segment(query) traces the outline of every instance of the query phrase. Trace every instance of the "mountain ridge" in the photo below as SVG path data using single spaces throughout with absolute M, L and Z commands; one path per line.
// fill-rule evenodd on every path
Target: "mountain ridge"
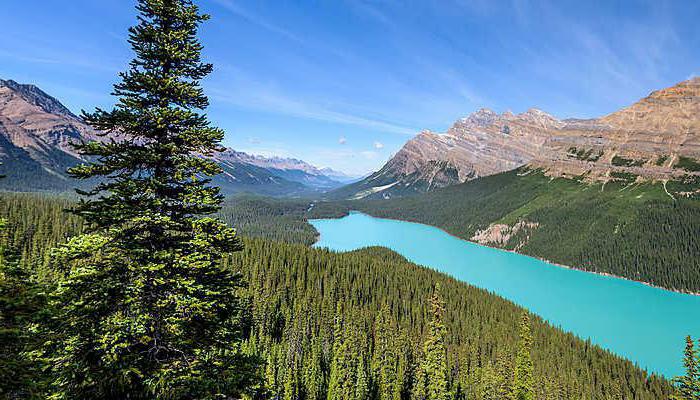
M 646 97 L 625 108 L 599 118 L 585 119 L 559 119 L 535 107 L 517 115 L 508 111 L 501 114 L 484 108 L 456 121 L 444 134 L 424 130 L 410 140 L 378 171 L 363 180 L 333 193 L 335 197 L 361 198 L 365 197 L 386 198 L 424 192 L 511 170 L 527 164 L 545 170 L 548 176 L 578 178 L 597 182 L 624 179 L 630 174 L 643 180 L 658 180 L 681 179 L 688 175 L 696 175 L 700 168 L 676 168 L 683 159 L 692 166 L 700 156 L 700 78 L 691 78 L 669 88 L 653 91 Z
M 8 177 L 0 181 L 0 189 L 21 191 L 66 191 L 84 186 L 88 183 L 71 179 L 65 170 L 85 160 L 70 144 L 80 140 L 100 140 L 98 132 L 73 113 L 58 100 L 32 84 L 21 84 L 11 80 L 0 79 L 0 164 L 0 172 Z M 226 194 L 245 192 L 277 196 L 291 195 L 296 196 L 316 194 L 340 186 L 341 182 L 328 176 L 319 168 L 298 159 L 277 157 L 269 158 L 253 155 L 227 148 L 224 152 L 211 156 L 223 168 L 223 173 L 213 178 L 214 183 L 222 187 L 222 192 Z

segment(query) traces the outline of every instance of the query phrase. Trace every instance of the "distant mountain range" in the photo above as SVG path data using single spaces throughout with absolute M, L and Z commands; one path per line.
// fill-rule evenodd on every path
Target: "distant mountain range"
M 665 181 L 682 180 L 685 175 L 700 175 L 700 78 L 693 78 L 666 89 L 656 91 L 631 106 L 606 116 L 594 119 L 559 119 L 540 110 L 532 109 L 520 114 L 500 113 L 482 109 L 458 121 L 445 133 L 423 131 L 409 141 L 380 170 L 361 180 L 356 180 L 332 169 L 315 167 L 299 159 L 257 156 L 229 149 L 213 157 L 225 171 L 213 180 L 227 194 L 246 192 L 276 196 L 322 195 L 329 198 L 388 198 L 426 192 L 528 165 L 543 170 L 547 176 L 573 178 L 594 182 L 637 180 Z M 0 79 L 0 172 L 8 177 L 0 181 L 0 189 L 30 191 L 66 191 L 83 184 L 67 177 L 66 169 L 80 162 L 82 157 L 69 146 L 71 142 L 80 139 L 98 139 L 97 133 L 57 100 L 35 86 Z
M 606 116 L 594 119 L 558 119 L 540 110 L 533 109 L 517 115 L 509 112 L 499 114 L 487 109 L 482 109 L 458 121 L 445 133 L 423 131 L 404 145 L 402 149 L 377 172 L 362 180 L 331 193 L 330 198 L 388 198 L 424 192 L 511 170 L 526 165 L 543 169 L 548 176 L 574 178 L 589 181 L 622 181 L 627 179 L 665 181 L 700 174 L 700 78 L 693 78 L 666 89 L 656 91 L 631 106 Z
M 74 151 L 70 143 L 82 139 L 98 139 L 97 133 L 56 99 L 35 86 L 0 79 L 0 173 L 7 177 L 0 181 L 0 189 L 26 191 L 66 191 L 84 184 L 68 177 L 65 170 L 81 161 L 81 156 Z M 223 194 L 246 192 L 275 196 L 306 195 L 317 194 L 340 186 L 353 178 L 328 168 L 320 169 L 298 159 L 274 157 L 266 158 L 229 149 L 213 157 L 225 171 L 214 179 L 214 183 L 222 187 Z

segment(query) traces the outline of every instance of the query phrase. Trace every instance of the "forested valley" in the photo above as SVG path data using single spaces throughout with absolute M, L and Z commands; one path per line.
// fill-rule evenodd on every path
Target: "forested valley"
M 497 399 L 510 398 L 524 375 L 527 389 L 535 399 L 648 399 L 667 398 L 672 389 L 668 380 L 642 372 L 630 362 L 552 327 L 506 300 L 426 268 L 414 265 L 387 249 L 375 248 L 340 254 L 308 247 L 304 242 L 314 239 L 313 227 L 305 237 L 302 225 L 287 216 L 307 211 L 306 201 L 291 202 L 273 199 L 245 198 L 233 199 L 222 210 L 222 219 L 246 220 L 243 226 L 272 225 L 266 234 L 245 228 L 250 238 L 244 240 L 244 251 L 225 258 L 224 267 L 243 273 L 248 308 L 243 317 L 245 336 L 242 349 L 259 360 L 256 382 L 249 395 L 258 398 L 311 399 Z M 42 393 L 42 367 L 26 360 L 37 341 L 28 328 L 44 319 L 46 296 L 65 275 L 52 265 L 52 249 L 84 230 L 79 218 L 64 212 L 76 202 L 64 197 L 33 194 L 3 194 L 1 200 L 6 225 L 3 243 L 6 262 L 15 265 L 22 274 L 6 281 L 1 302 L 8 312 L 3 322 L 3 341 L 13 344 L 12 365 L 2 365 L 9 374 L 23 371 L 24 393 Z M 421 395 L 430 385 L 440 394 Z
M 306 221 L 311 216 L 340 216 L 352 208 L 434 224 L 463 235 L 496 220 L 535 215 L 541 177 L 517 180 L 509 174 L 399 203 L 336 203 L 239 197 L 226 199 L 210 181 L 223 169 L 207 156 L 220 151 L 224 133 L 210 122 L 205 111 L 209 104 L 200 83 L 214 68 L 202 60 L 197 28 L 210 18 L 191 0 L 138 0 L 138 22 L 128 32 L 134 57 L 114 88 L 115 104 L 111 110 L 96 109 L 80 118 L 100 133 L 96 140 L 79 140 L 72 144 L 82 161 L 67 173 L 88 188 L 70 196 L 6 193 L 0 194 L 0 396 L 9 399 L 96 400 L 155 400 L 274 399 L 296 400 L 599 399 L 662 399 L 674 395 L 697 396 L 697 372 L 688 356 L 688 377 L 679 384 L 645 372 L 628 361 L 552 326 L 502 298 L 410 262 L 386 249 L 370 248 L 343 254 L 312 248 L 317 233 Z M 671 262 L 697 250 L 682 246 L 679 233 L 665 242 Z M 672 281 L 691 289 L 696 281 L 693 274 L 681 274 L 671 265 Z M 673 219 L 696 214 L 695 203 L 679 202 Z M 572 242 L 562 242 L 565 256 L 581 255 Z M 463 190 L 483 193 L 465 203 Z M 496 196 L 497 186 L 511 194 L 510 198 Z M 602 248 L 600 259 L 611 256 Z M 587 199 L 581 191 L 571 196 Z

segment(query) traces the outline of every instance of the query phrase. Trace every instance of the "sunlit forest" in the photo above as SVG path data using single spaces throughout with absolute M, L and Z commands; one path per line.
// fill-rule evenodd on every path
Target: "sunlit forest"
M 537 172 L 524 176 L 520 169 L 418 196 L 388 201 L 330 201 L 327 197 L 275 199 L 246 194 L 226 197 L 213 182 L 224 170 L 211 156 L 223 152 L 224 131 L 208 115 L 209 100 L 201 83 L 215 68 L 203 59 L 199 28 L 210 19 L 193 0 L 138 0 L 136 22 L 127 35 L 133 58 L 113 86 L 114 107 L 95 109 L 74 117 L 94 129 L 94 136 L 77 138 L 69 144 L 80 160 L 67 171 L 77 193 L 0 193 L 0 397 L 4 399 L 104 400 L 283 400 L 603 400 L 700 399 L 700 377 L 695 340 L 689 336 L 682 355 L 686 375 L 676 378 L 651 374 L 632 362 L 557 327 L 502 297 L 409 261 L 389 249 L 373 247 L 342 253 L 313 247 L 319 234 L 307 220 L 320 217 L 341 217 L 351 210 L 434 225 L 467 240 L 493 223 L 536 222 L 540 228 L 514 237 L 502 247 L 593 271 L 610 273 L 673 289 L 697 292 L 700 288 L 699 242 L 700 205 L 691 198 L 670 202 L 659 184 L 597 187 L 572 180 L 553 180 Z M 697 168 L 692 160 L 683 160 L 684 169 Z M 12 181 L 3 187 L 17 189 L 22 186 Z

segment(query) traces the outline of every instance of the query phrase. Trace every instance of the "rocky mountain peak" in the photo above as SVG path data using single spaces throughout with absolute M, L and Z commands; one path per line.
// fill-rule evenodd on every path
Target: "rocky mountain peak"
M 500 116 L 494 111 L 487 108 L 481 108 L 467 117 L 460 120 L 460 122 L 466 125 L 473 125 L 479 127 L 486 127 L 492 125 Z
M 297 170 L 314 175 L 323 175 L 320 169 L 302 160 L 294 158 L 288 158 L 276 156 L 271 157 L 267 157 L 240 152 L 230 148 L 228 148 L 223 152 L 215 155 L 214 158 L 221 161 L 227 161 L 240 162 L 258 166 L 264 168 L 270 168 L 282 170 Z
M 75 119 L 79 118 L 56 99 L 43 91 L 33 84 L 22 84 L 18 83 L 13 80 L 6 80 L 0 79 L 0 90 L 4 89 L 19 96 L 25 101 L 40 108 L 45 112 L 51 114 L 57 114 Z
M 700 161 L 700 78 L 695 77 L 666 89 L 658 90 L 630 106 L 602 118 L 561 120 L 541 110 L 533 108 L 516 115 L 510 112 L 499 114 L 489 109 L 483 108 L 455 122 L 445 135 L 423 131 L 409 141 L 382 169 L 366 179 L 354 185 L 351 189 L 377 197 L 387 197 L 394 193 L 413 193 L 450 185 L 528 165 L 543 169 L 553 176 L 582 177 L 586 179 L 607 181 L 629 176 L 642 180 L 663 180 L 674 179 L 689 173 L 700 176 L 700 172 L 690 172 L 675 165 L 684 157 Z
M 16 190 L 42 190 L 63 191 L 79 186 L 83 183 L 70 179 L 66 173 L 67 169 L 82 161 L 82 156 L 76 153 L 72 143 L 81 140 L 100 140 L 97 132 L 73 114 L 57 100 L 33 85 L 18 83 L 12 80 L 0 80 L 0 174 L 6 175 L 6 179 L 0 180 L 0 188 Z M 211 158 L 222 167 L 223 173 L 213 178 L 215 184 L 222 187 L 222 193 L 248 192 L 272 195 L 297 195 L 314 193 L 336 187 L 341 184 L 314 166 L 298 159 L 276 157 L 268 158 L 228 149 L 224 152 L 215 154 Z
M 557 128 L 563 126 L 563 122 L 557 118 L 548 113 L 536 108 L 529 108 L 526 112 L 519 114 L 515 116 L 518 120 L 543 128 Z

